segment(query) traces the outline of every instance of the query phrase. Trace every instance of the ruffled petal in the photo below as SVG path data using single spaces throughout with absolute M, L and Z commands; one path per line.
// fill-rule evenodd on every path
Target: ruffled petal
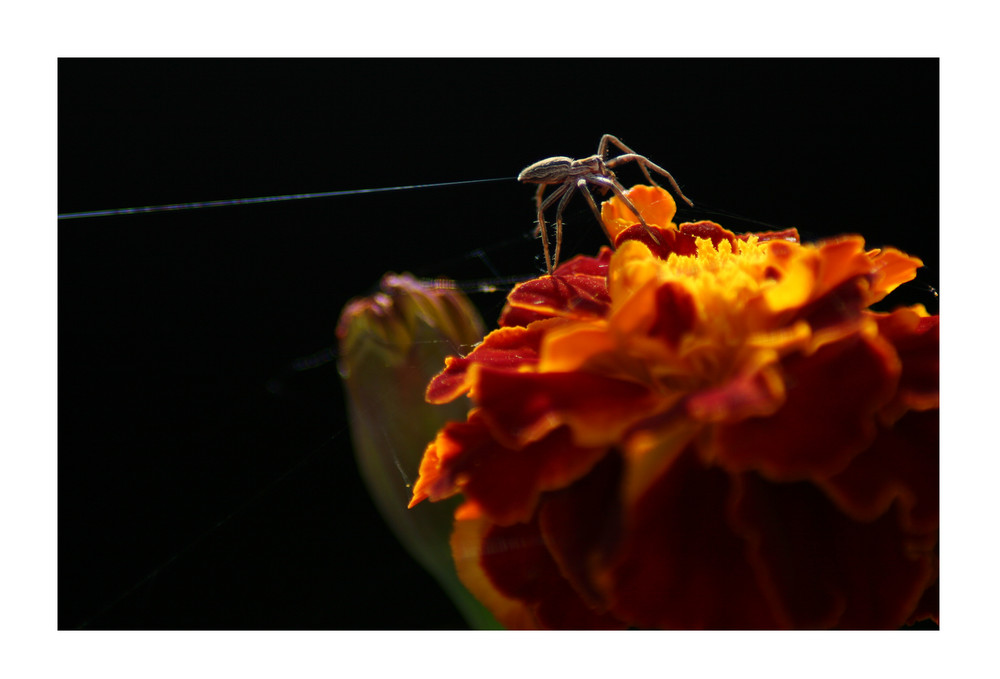
M 901 529 L 893 512 L 888 512 L 872 522 L 857 522 L 841 513 L 814 485 L 807 483 L 769 483 L 753 473 L 739 477 L 731 519 L 745 537 L 750 548 L 749 557 L 767 594 L 770 608 L 778 613 L 784 625 L 800 629 L 870 629 L 897 628 L 905 623 L 936 575 L 930 551 L 915 549 Z
M 514 312 L 519 312 L 518 321 L 558 317 L 587 320 L 605 317 L 610 307 L 610 299 L 608 294 L 606 277 L 587 274 L 561 275 L 557 274 L 527 281 L 516 286 L 509 295 L 507 305 L 504 312 L 507 325 L 511 325 Z
M 447 424 L 426 452 L 410 506 L 414 506 L 424 499 L 441 500 L 462 492 L 467 502 L 461 510 L 464 516 L 485 516 L 495 523 L 505 525 L 531 519 L 542 492 L 563 488 L 586 474 L 607 453 L 603 447 L 584 448 L 573 444 L 568 428 L 557 429 L 541 440 L 522 447 L 507 447 L 495 439 L 485 421 L 481 411 L 474 411 L 467 421 Z
M 750 417 L 770 416 L 785 403 L 785 389 L 783 377 L 775 363 L 767 363 L 757 369 L 735 377 L 719 387 L 712 387 L 695 392 L 685 402 L 686 410 L 690 417 L 704 422 L 723 423 L 731 424 L 743 421 Z
M 624 629 L 627 624 L 607 614 L 595 613 L 577 594 L 563 577 L 547 549 L 536 521 L 504 527 L 481 522 L 458 521 L 452 544 L 460 577 L 470 590 L 491 607 L 499 621 L 510 629 L 536 629 L 540 628 L 581 630 L 598 629 Z
M 786 393 L 783 406 L 766 418 L 754 417 L 715 427 L 706 454 L 733 472 L 756 470 L 773 480 L 792 481 L 808 478 L 825 478 L 844 469 L 853 457 L 870 445 L 876 435 L 875 414 L 893 396 L 900 370 L 898 359 L 891 346 L 883 340 L 858 333 L 821 346 L 811 353 L 795 353 L 782 360 L 781 367 Z
M 428 402 L 438 404 L 450 402 L 473 388 L 474 384 L 470 379 L 468 372 L 471 365 L 484 365 L 513 370 L 532 365 L 538 361 L 539 346 L 545 330 L 545 326 L 536 326 L 530 329 L 519 327 L 502 328 L 492 332 L 466 357 L 449 357 L 445 359 L 445 369 L 432 379 L 427 389 L 426 396 Z
M 484 519 L 456 520 L 451 539 L 451 549 L 459 579 L 472 594 L 489 609 L 500 624 L 508 630 L 523 630 L 540 629 L 541 626 L 528 603 L 508 595 L 496 587 L 483 567 L 483 553 L 484 539 L 494 525 Z
M 828 479 L 820 481 L 820 485 L 845 513 L 859 521 L 870 521 L 886 512 L 893 502 L 898 502 L 905 527 L 916 534 L 928 534 L 937 531 L 939 522 L 939 417 L 937 411 L 911 412 L 889 428 L 881 427 L 872 445 L 862 454 L 857 456 L 844 471 Z
M 570 427 L 576 444 L 582 446 L 606 446 L 614 443 L 634 423 L 654 413 L 664 405 L 663 400 L 642 385 L 584 372 L 552 373 L 516 373 L 484 367 L 477 371 L 479 390 L 479 404 L 496 438 L 513 448 L 537 441 L 562 424 Z
M 882 421 L 889 424 L 910 409 L 919 410 L 935 409 L 939 407 L 939 317 L 929 317 L 921 304 L 914 307 L 900 309 L 888 314 L 873 314 L 882 336 L 893 345 L 902 363 L 902 372 L 897 393 L 893 401 L 882 413 Z
M 617 550 L 623 536 L 623 515 L 622 500 L 619 490 L 622 474 L 623 463 L 622 456 L 613 451 L 602 459 L 585 477 L 561 490 L 549 494 L 539 512 L 539 524 L 546 544 L 561 573 L 590 607 L 601 612 L 606 611 L 609 603 L 596 584 L 601 567 L 606 566 Z
M 877 275 L 873 285 L 869 305 L 880 301 L 900 285 L 915 278 L 917 269 L 923 266 L 923 262 L 918 258 L 910 256 L 894 248 L 886 248 L 882 250 L 873 250 L 869 254 L 873 268 Z
M 637 185 L 628 190 L 625 194 L 650 226 L 669 227 L 676 212 L 676 203 L 669 193 L 656 187 Z M 639 220 L 631 209 L 615 195 L 601 205 L 601 216 L 607 232 L 612 240 L 617 243 L 619 233 L 633 225 L 639 224 Z
M 583 255 L 578 255 L 559 265 L 554 272 L 555 276 L 585 275 L 606 278 L 610 261 L 612 254 L 612 250 L 606 246 L 602 246 L 596 258 Z
M 907 626 L 928 620 L 932 620 L 935 624 L 939 624 L 939 584 L 936 578 L 931 586 L 928 587 L 906 622 Z
M 653 306 L 655 313 L 652 325 L 648 331 L 649 335 L 662 341 L 669 347 L 674 349 L 678 348 L 681 338 L 694 329 L 699 319 L 699 307 L 692 293 L 684 286 L 677 284 L 667 284 L 659 286 L 656 290 Z
M 745 559 L 745 542 L 729 525 L 726 508 L 730 493 L 730 479 L 722 470 L 702 466 L 694 449 L 687 449 L 656 481 L 634 505 L 626 508 L 626 537 L 621 544 L 618 559 L 603 572 L 601 582 L 613 614 L 642 628 L 677 629 L 773 629 L 781 626 L 771 613 L 754 573 Z
M 655 225 L 650 226 L 656 236 L 655 242 L 640 224 L 635 224 L 619 232 L 615 240 L 616 249 L 629 240 L 643 242 L 658 259 L 666 260 L 672 253 L 681 256 L 694 256 L 698 253 L 697 239 L 709 239 L 715 248 L 724 240 L 734 247 L 738 237 L 732 232 L 711 221 L 700 221 L 692 223 L 684 223 L 676 228 L 668 228 Z
M 525 326 L 534 321 L 561 316 L 576 318 L 600 315 L 607 311 L 606 304 L 607 293 L 606 278 L 612 250 L 604 246 L 596 257 L 577 256 L 558 266 L 551 277 L 535 279 L 525 288 L 517 285 L 513 292 L 518 292 L 517 296 L 510 295 L 499 320 L 500 327 Z M 571 293 L 577 289 L 582 293 L 580 304 Z M 571 279 L 564 282 L 553 282 L 553 279 Z

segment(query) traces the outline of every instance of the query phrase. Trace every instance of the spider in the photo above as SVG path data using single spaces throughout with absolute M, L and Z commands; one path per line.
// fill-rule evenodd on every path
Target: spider
M 561 156 L 546 158 L 524 168 L 517 177 L 519 182 L 540 184 L 535 196 L 538 218 L 538 230 L 541 234 L 547 270 L 550 276 L 558 264 L 562 235 L 562 217 L 564 209 L 575 189 L 580 191 L 587 200 L 596 218 L 611 240 L 592 195 L 587 187 L 588 183 L 598 186 L 604 191 L 610 189 L 635 215 L 655 243 L 659 241 L 635 206 L 624 193 L 624 189 L 611 169 L 628 162 L 636 162 L 649 182 L 655 186 L 659 186 L 650 176 L 649 167 L 666 177 L 678 195 L 693 208 L 693 204 L 681 191 L 670 173 L 628 147 L 613 135 L 606 134 L 601 137 L 597 154 L 577 160 Z M 550 259 L 548 238 L 543 212 L 559 198 L 556 214 L 556 240 L 554 257 Z M 606 159 L 609 142 L 624 153 L 610 159 Z M 549 184 L 559 186 L 543 200 L 544 191 Z

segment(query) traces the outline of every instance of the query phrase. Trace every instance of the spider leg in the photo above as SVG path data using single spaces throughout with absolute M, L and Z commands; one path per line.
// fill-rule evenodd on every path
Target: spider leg
M 551 271 L 548 243 L 547 231 L 544 220 L 544 212 L 542 198 L 546 185 L 541 184 L 536 192 L 536 206 L 538 223 L 536 229 L 536 235 L 541 234 L 543 243 L 543 250 L 547 269 Z
M 690 206 L 694 206 L 693 202 L 685 196 L 672 176 L 669 172 L 654 163 L 644 156 L 634 153 L 628 153 L 611 159 L 606 162 L 607 168 L 613 168 L 624 163 L 633 161 L 638 164 L 647 178 L 655 186 L 659 186 L 652 179 L 647 169 L 647 167 L 656 171 L 667 178 L 675 191 Z
M 633 156 L 642 157 L 632 149 L 621 142 L 615 135 L 605 134 L 602 137 L 599 147 L 599 155 L 603 160 L 607 151 L 607 144 L 610 142 L 625 154 Z M 641 170 L 648 181 L 655 186 L 659 186 L 652 178 L 645 166 L 639 163 Z M 622 163 L 617 157 L 606 163 L 610 168 Z
M 542 196 L 547 185 L 544 184 L 540 185 L 536 193 L 536 201 L 538 221 L 537 231 L 541 234 L 543 246 L 543 251 L 548 273 L 551 275 L 553 268 L 549 252 L 548 236 L 544 218 L 544 212 L 556 199 L 566 193 L 568 186 L 564 183 L 554 191 L 542 202 Z M 557 254 L 558 252 L 558 240 L 557 242 Z
M 572 180 L 564 182 L 546 198 L 546 200 L 539 205 L 539 209 L 544 210 L 548 209 L 555 201 L 558 198 L 565 192 L 572 187 Z
M 622 200 L 627 206 L 637 217 L 647 233 L 658 246 L 660 242 L 658 238 L 648 225 L 636 207 L 625 194 L 622 186 L 615 180 L 605 177 L 591 175 L 585 178 L 586 181 L 610 188 L 620 200 Z
M 569 180 L 562 185 L 562 191 L 563 195 L 557 207 L 556 214 L 556 242 L 553 260 L 553 270 L 558 266 L 562 235 L 562 221 L 564 209 L 573 193 L 574 184 L 571 184 L 572 180 Z M 580 181 L 575 184 L 579 185 Z M 550 276 L 552 272 L 550 269 Z
M 612 245 L 614 244 L 614 239 L 604 223 L 599 210 L 587 186 L 587 178 L 581 178 L 576 183 L 577 187 L 587 200 L 588 203 L 598 222 L 601 226 Z
M 635 154 L 636 152 L 622 143 L 618 138 L 610 134 L 604 134 L 601 139 L 599 144 L 598 155 L 603 159 L 605 159 L 608 143 L 610 142 L 625 153 Z

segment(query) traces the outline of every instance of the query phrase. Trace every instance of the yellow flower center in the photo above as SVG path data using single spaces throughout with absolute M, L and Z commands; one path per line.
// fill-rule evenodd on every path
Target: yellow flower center
M 761 329 L 762 318 L 753 311 L 762 307 L 762 295 L 777 284 L 763 275 L 768 265 L 767 245 L 752 237 L 746 241 L 737 241 L 735 251 L 728 240 L 722 240 L 717 247 L 707 238 L 696 239 L 697 253 L 691 257 L 673 253 L 665 260 L 655 257 L 645 245 L 637 241 L 624 242 L 611 260 L 609 286 L 614 309 L 609 321 L 611 330 L 619 340 L 619 349 L 630 355 L 655 360 L 644 363 L 656 366 L 654 380 L 672 389 L 714 382 L 725 378 L 745 357 L 742 348 L 751 334 Z M 655 336 L 657 324 L 668 333 L 675 332 L 678 340 L 675 346 Z M 670 299 L 679 299 L 677 313 L 664 300 L 664 288 L 670 288 Z

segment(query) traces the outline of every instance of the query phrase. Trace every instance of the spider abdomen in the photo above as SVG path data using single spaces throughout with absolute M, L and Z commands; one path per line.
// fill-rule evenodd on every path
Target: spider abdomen
M 518 181 L 527 183 L 546 184 L 561 183 L 574 173 L 574 164 L 578 162 L 568 157 L 558 156 L 544 159 L 534 163 L 523 169 L 518 176 Z

